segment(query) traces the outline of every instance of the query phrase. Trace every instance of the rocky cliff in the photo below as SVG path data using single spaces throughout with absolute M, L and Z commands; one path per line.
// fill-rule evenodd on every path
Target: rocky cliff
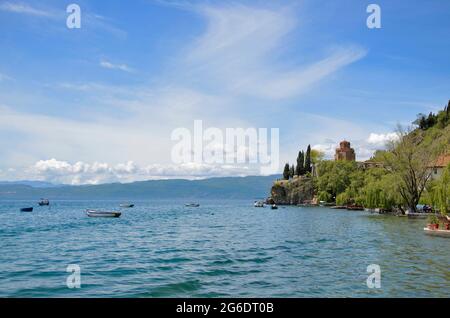
M 271 189 L 271 195 L 268 199 L 269 203 L 274 203 L 278 205 L 294 205 L 309 202 L 313 200 L 315 192 L 313 179 L 309 177 L 302 177 L 291 180 L 279 180 L 275 181 Z

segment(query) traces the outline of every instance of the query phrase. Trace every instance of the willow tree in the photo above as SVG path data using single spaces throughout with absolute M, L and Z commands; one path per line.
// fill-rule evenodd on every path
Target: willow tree
M 402 204 L 402 199 L 398 192 L 398 179 L 395 175 L 391 174 L 386 174 L 380 169 L 376 168 L 371 170 L 377 170 L 373 176 L 369 175 L 366 178 L 366 184 L 361 190 L 363 198 L 363 205 L 368 208 L 382 208 L 386 210 L 391 210 L 395 207 L 400 207 Z
M 445 169 L 440 179 L 435 185 L 433 189 L 433 200 L 441 213 L 442 214 L 447 215 L 450 211 L 450 163 Z
M 416 207 L 419 201 L 427 183 L 431 175 L 430 169 L 435 157 L 435 152 L 433 148 L 433 144 L 428 144 L 423 142 L 423 135 L 419 130 L 411 131 L 406 131 L 399 127 L 397 133 L 397 137 L 387 143 L 388 150 L 384 155 L 384 163 L 387 170 L 398 178 L 398 190 L 404 202 L 404 204 L 411 212 L 416 212 Z

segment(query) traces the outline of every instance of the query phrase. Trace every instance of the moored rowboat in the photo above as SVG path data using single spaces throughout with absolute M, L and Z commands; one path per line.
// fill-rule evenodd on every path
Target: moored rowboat
M 254 203 L 254 207 L 264 207 L 264 202 L 262 201 L 255 201 Z
M 133 208 L 134 206 L 134 204 L 129 204 L 123 203 L 125 204 L 120 204 L 120 207 L 123 208 Z
M 107 211 L 89 210 L 90 209 L 86 210 L 86 214 L 90 217 L 119 217 L 121 216 L 121 212 L 111 211 Z
M 39 206 L 49 206 L 49 204 L 50 204 L 48 199 L 41 199 L 38 203 Z
M 450 237 L 450 230 L 449 230 L 431 229 L 427 227 L 425 227 L 424 230 L 426 234 L 437 236 Z

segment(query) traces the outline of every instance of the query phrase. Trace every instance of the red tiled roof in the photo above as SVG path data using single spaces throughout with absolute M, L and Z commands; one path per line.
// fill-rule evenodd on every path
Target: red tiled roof
M 450 162 L 450 153 L 448 154 L 439 156 L 436 160 L 433 165 L 433 167 L 446 167 Z

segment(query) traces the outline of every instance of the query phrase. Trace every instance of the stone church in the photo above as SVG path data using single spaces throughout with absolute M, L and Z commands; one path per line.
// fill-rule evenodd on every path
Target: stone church
M 345 140 L 340 142 L 339 147 L 336 149 L 335 154 L 335 159 L 336 161 L 340 160 L 351 161 L 355 161 L 356 159 L 355 153 L 354 149 L 350 147 L 350 142 L 349 142 Z

